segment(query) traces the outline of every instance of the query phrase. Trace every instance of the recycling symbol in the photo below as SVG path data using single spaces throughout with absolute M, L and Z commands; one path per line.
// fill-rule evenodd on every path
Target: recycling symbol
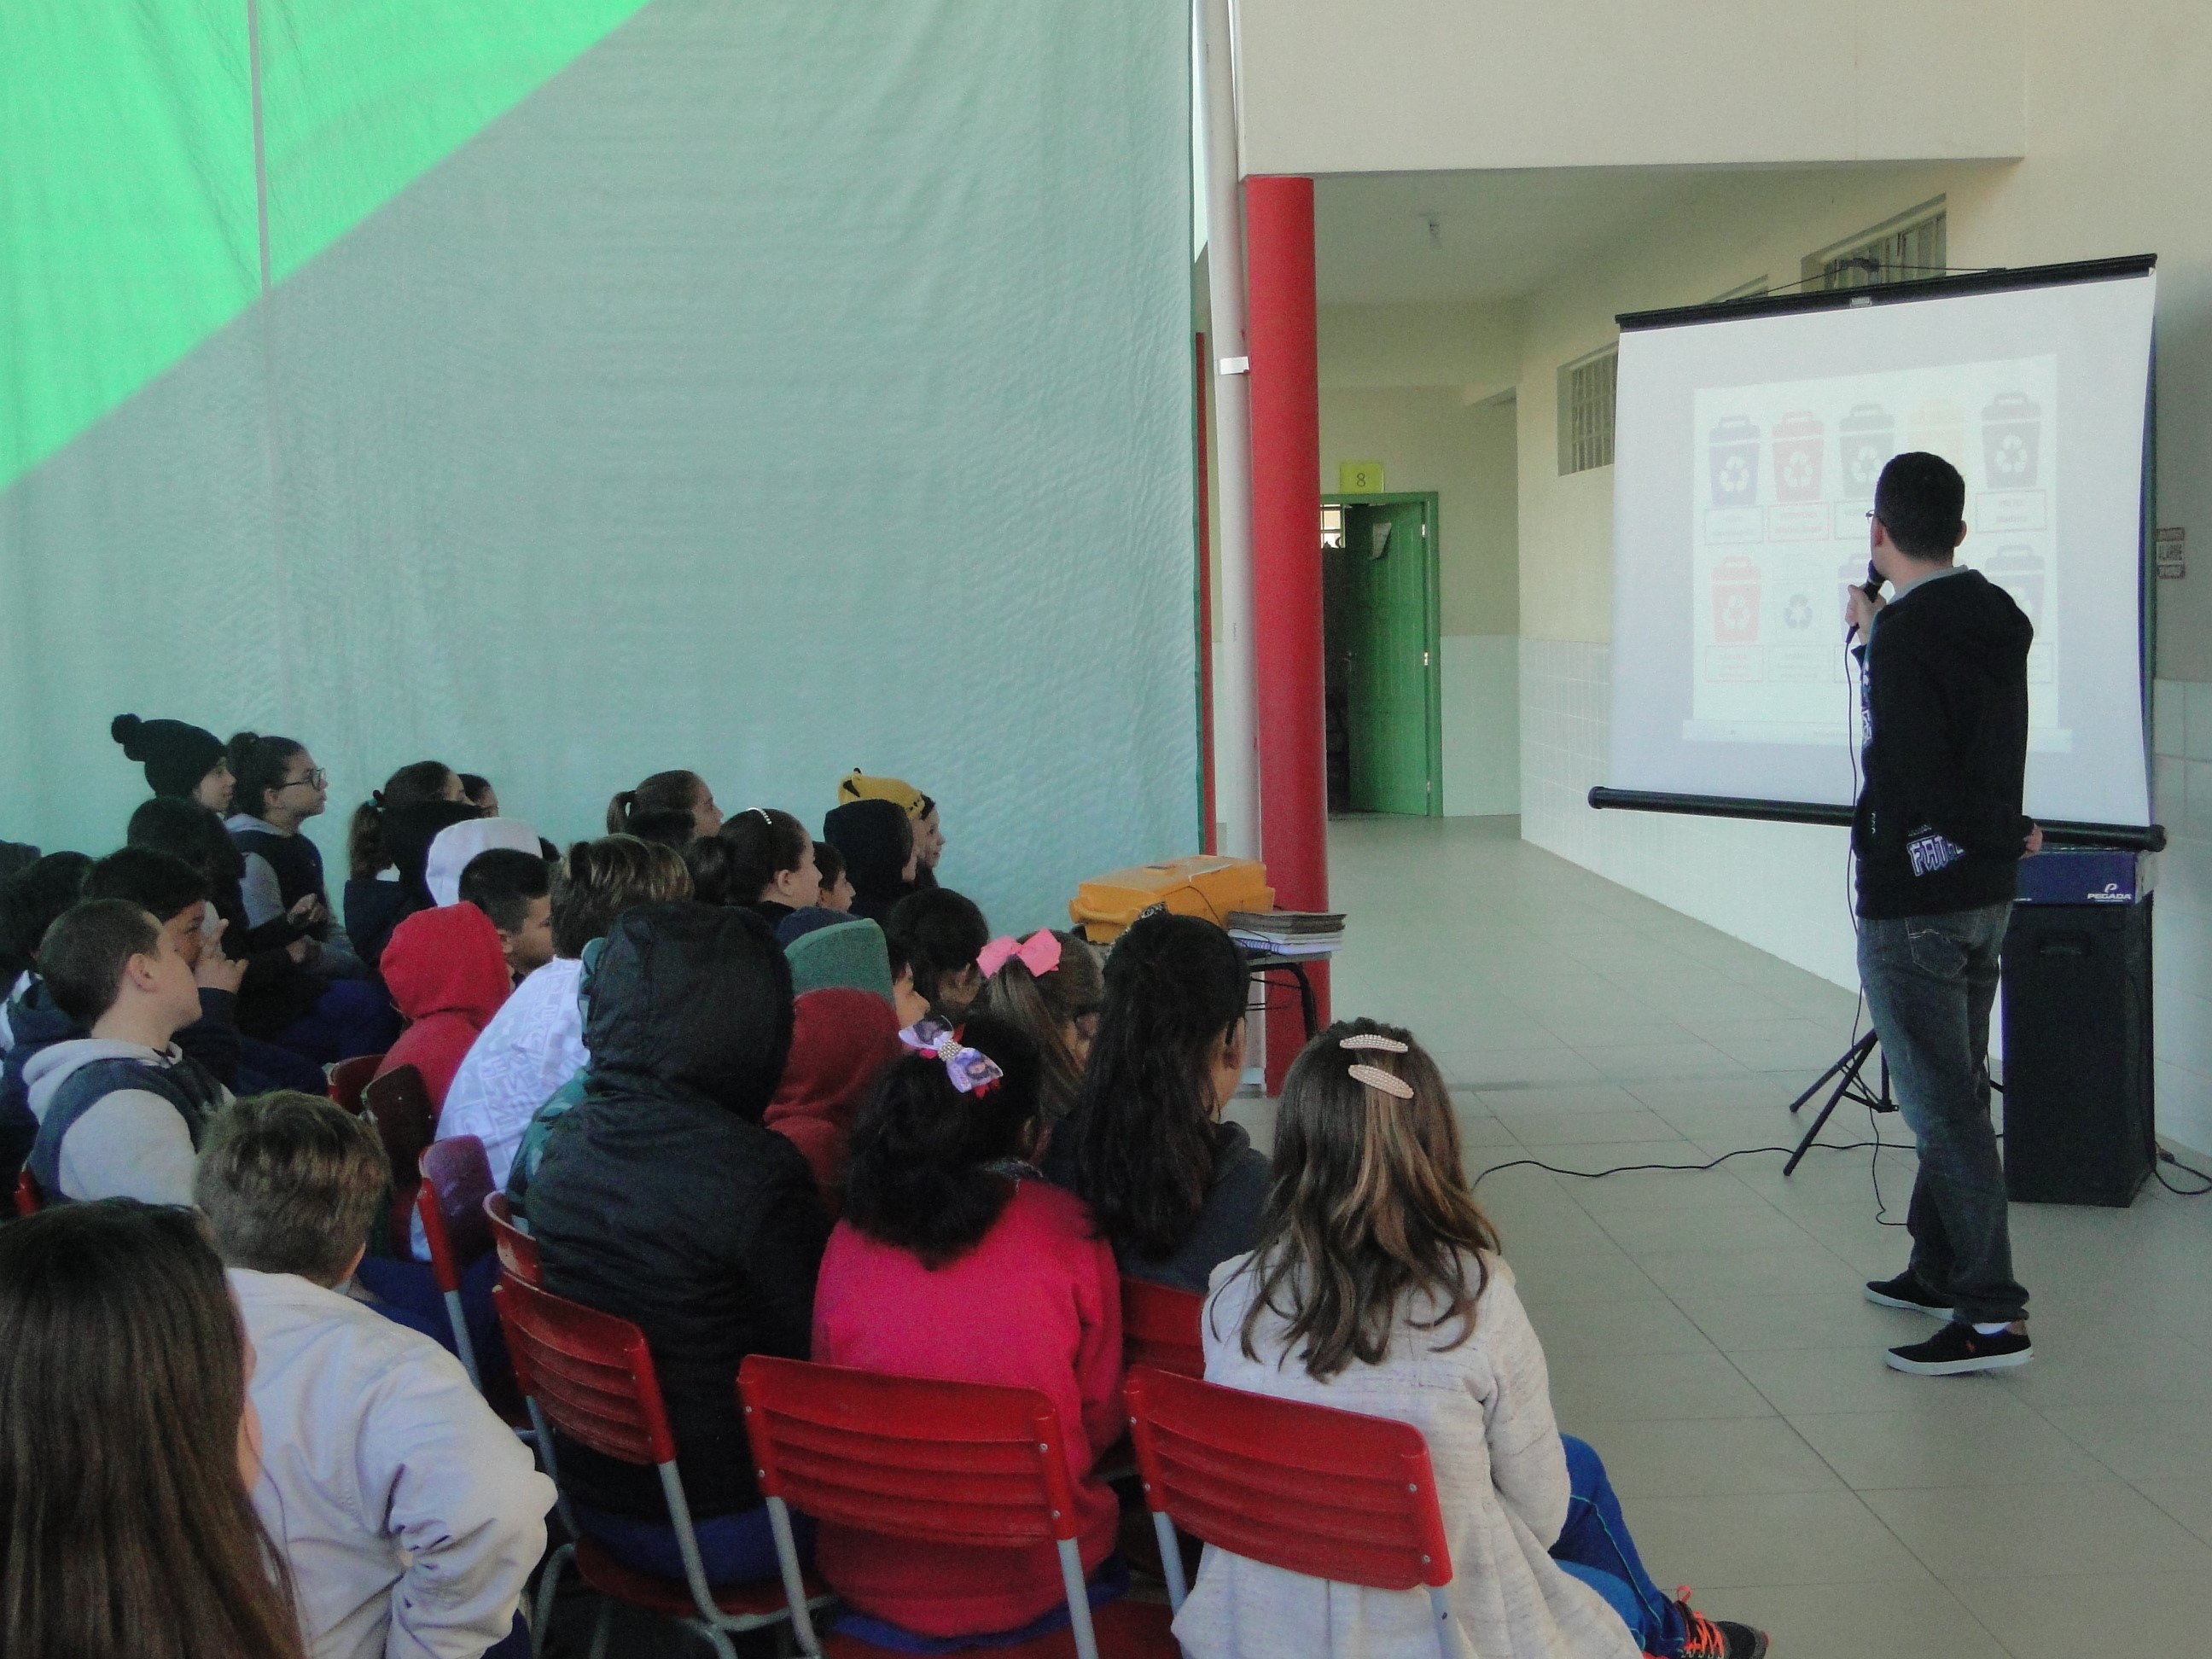
M 1803 630 L 1811 625 L 1813 619 L 1813 607 L 1808 597 L 1802 592 L 1792 595 L 1785 605 L 1784 621 L 1787 627 L 1793 630 Z
M 2002 476 L 2015 477 L 2024 475 L 2029 467 L 2031 457 L 2025 441 L 2018 434 L 2009 434 L 2003 436 L 1997 444 L 1992 459 L 1995 471 Z
M 1881 453 L 1874 445 L 1862 445 L 1854 452 L 1850 464 L 1850 476 L 1855 485 L 1863 488 L 1869 488 L 1878 481 L 1881 457 Z
M 1718 479 L 1718 487 L 1722 494 L 1731 495 L 1741 495 L 1748 489 L 1751 481 L 1749 467 L 1741 455 L 1729 455 L 1723 461 Z
M 1782 482 L 1793 489 L 1806 488 L 1810 484 L 1814 477 L 1812 459 L 1805 450 L 1797 450 L 1790 454 L 1782 466 Z
M 1751 624 L 1752 614 L 1749 600 L 1742 593 L 1732 593 L 1723 601 L 1721 622 L 1723 631 L 1733 634 L 1747 631 Z

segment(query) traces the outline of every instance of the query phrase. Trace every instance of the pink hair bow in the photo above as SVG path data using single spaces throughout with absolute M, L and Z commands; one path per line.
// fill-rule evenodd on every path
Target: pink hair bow
M 978 956 L 977 967 L 986 979 L 994 976 L 1011 960 L 1020 960 L 1033 975 L 1041 977 L 1057 969 L 1062 959 L 1062 945 L 1056 935 L 1048 930 L 1040 930 L 1021 942 L 1008 935 L 990 941 Z
M 934 1055 L 945 1066 L 950 1081 L 960 1093 L 986 1094 L 1003 1078 L 1003 1072 L 988 1055 L 961 1042 L 959 1033 L 936 1018 L 926 1018 L 898 1032 L 899 1041 L 911 1051 Z

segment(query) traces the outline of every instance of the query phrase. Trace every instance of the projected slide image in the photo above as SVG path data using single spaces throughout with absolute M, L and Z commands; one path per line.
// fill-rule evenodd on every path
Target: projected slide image
M 1846 742 L 1852 728 L 1842 616 L 1847 590 L 1865 579 L 1869 509 L 1881 469 L 1896 453 L 1917 449 L 1941 454 L 1959 468 L 1966 483 L 1969 533 L 1958 558 L 2008 591 L 2037 629 L 2029 663 L 2032 746 L 2066 750 L 2055 667 L 2062 605 L 2055 536 L 2057 478 L 2057 358 L 2046 356 L 1771 385 L 1698 389 L 1694 397 L 1691 611 L 1692 699 L 1683 736 L 1696 741 L 1826 744 Z

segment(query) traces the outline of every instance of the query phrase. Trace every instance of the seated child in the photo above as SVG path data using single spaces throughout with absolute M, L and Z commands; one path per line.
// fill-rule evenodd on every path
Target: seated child
M 837 848 L 824 840 L 817 842 L 814 849 L 818 878 L 817 905 L 820 908 L 850 914 L 854 894 L 843 855 Z
M 902 966 L 911 980 L 914 993 L 927 1002 L 933 1012 L 950 1024 L 963 1018 L 981 989 L 983 977 L 976 963 L 991 934 L 982 913 L 972 901 L 947 889 L 931 889 L 908 895 L 895 906 L 884 926 L 896 973 Z
M 513 986 L 500 934 L 489 918 L 473 904 L 459 903 L 417 912 L 399 924 L 384 953 L 380 969 L 396 1006 L 410 1023 L 384 1055 L 376 1077 L 411 1064 L 420 1074 L 434 1113 L 442 1111 L 453 1079 L 471 1046 L 506 1000 Z
M 1073 1478 L 1085 1572 L 1096 1575 L 1114 1550 L 1117 1502 L 1094 1465 L 1121 1434 L 1120 1284 L 1112 1254 L 1079 1200 L 1042 1180 L 1025 1161 L 1040 1133 L 1036 1048 L 1013 1027 L 981 1016 L 967 1023 L 951 1060 L 923 1051 L 894 1062 L 854 1128 L 845 1210 L 823 1260 L 814 1307 L 813 1359 L 894 1375 L 1037 1389 L 1055 1404 Z M 853 1611 L 840 1628 L 877 1643 L 912 1649 L 915 1638 L 1026 1634 L 1066 1623 L 1065 1589 L 1053 1545 L 998 1550 L 890 1538 L 823 1525 L 817 1553 L 822 1573 Z
M 459 875 L 458 898 L 483 910 L 496 928 L 512 977 L 517 983 L 554 958 L 551 924 L 550 866 L 534 848 L 526 851 L 499 847 L 475 854 Z
M 916 854 L 913 824 L 906 812 L 892 802 L 878 799 L 855 799 L 835 808 L 824 818 L 823 838 L 841 854 L 855 894 L 848 907 L 854 915 L 884 924 L 896 904 L 914 890 Z
M 974 1010 L 1006 1020 L 1021 1029 L 1039 1048 L 1043 1066 L 1042 1110 L 1048 1132 L 1072 1112 L 1079 1100 L 1104 991 L 1097 953 L 1079 933 L 1041 930 L 1023 942 L 1006 936 L 988 945 L 977 961 L 985 982 Z
M 39 1127 L 27 1164 L 49 1202 L 127 1197 L 154 1204 L 191 1204 L 193 1161 L 208 1112 L 231 1097 L 220 1083 L 174 1045 L 174 1036 L 200 1017 L 199 990 L 191 966 L 155 917 L 137 904 L 112 898 L 82 901 L 52 925 L 40 945 L 39 971 L 56 1007 L 89 1035 L 53 1043 L 33 1055 L 23 1072 L 30 1110 Z
M 1595 1450 L 1557 1431 L 1544 1358 L 1491 1226 L 1467 1186 L 1452 1100 L 1437 1066 L 1403 1030 L 1359 1019 L 1333 1024 L 1304 1048 L 1285 1080 L 1271 1186 L 1257 1247 L 1216 1269 L 1202 1323 L 1206 1380 L 1236 1389 L 1409 1422 L 1426 1438 L 1455 1575 L 1446 1594 L 1464 1646 L 1494 1659 L 1632 1659 L 1639 1652 L 1669 1659 L 1759 1659 L 1768 1640 L 1746 1626 L 1714 1621 L 1658 1591 L 1642 1565 Z M 1278 1569 L 1209 1547 L 1174 1632 L 1193 1659 L 1267 1653 L 1425 1652 L 1433 1645 L 1434 1616 L 1425 1593 L 1350 1588 Z
M 608 835 L 629 834 L 679 848 L 694 838 L 716 835 L 725 821 L 708 784 L 694 771 L 677 769 L 657 773 L 644 779 L 635 789 L 618 792 L 609 802 L 605 826 Z M 688 814 L 689 823 L 676 823 Z

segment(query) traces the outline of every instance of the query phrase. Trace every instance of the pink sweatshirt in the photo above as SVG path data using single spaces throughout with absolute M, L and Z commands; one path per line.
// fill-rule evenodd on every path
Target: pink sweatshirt
M 1094 1571 L 1115 1547 L 1117 1500 L 1091 1468 L 1121 1435 L 1121 1329 L 1118 1273 L 1109 1244 L 1095 1236 L 1086 1206 L 1071 1194 L 1038 1180 L 1024 1180 L 984 1241 L 958 1260 L 932 1272 L 912 1253 L 866 1237 L 843 1221 L 834 1231 L 819 1270 L 811 1355 L 818 1362 L 913 1376 L 1036 1388 L 1058 1408 L 1075 1484 L 1085 1570 Z M 860 1612 L 935 1637 L 979 1634 L 1016 1628 L 1065 1603 L 1055 1552 L 1049 1545 L 1006 1550 L 945 1546 L 822 1526 L 817 1559 L 830 1584 Z

